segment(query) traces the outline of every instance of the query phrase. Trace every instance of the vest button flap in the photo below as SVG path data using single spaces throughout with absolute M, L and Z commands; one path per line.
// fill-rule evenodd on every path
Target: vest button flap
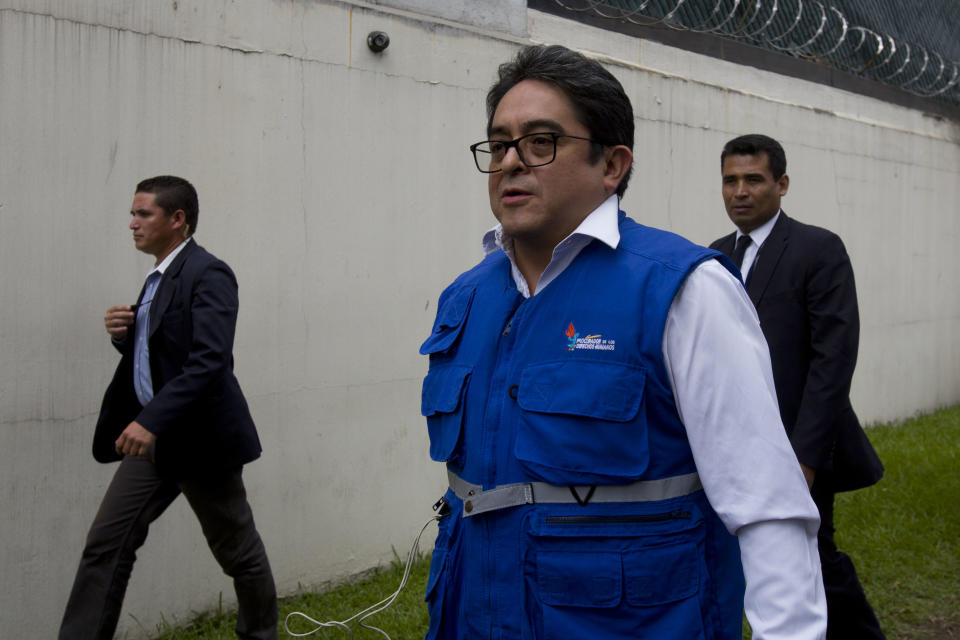
M 619 606 L 622 598 L 622 570 L 620 554 L 615 552 L 601 552 L 594 549 L 583 549 L 574 551 L 539 551 L 536 556 L 536 580 L 541 601 L 547 605 L 566 607 L 585 607 L 606 608 Z
M 462 333 L 465 321 L 475 294 L 475 287 L 448 289 L 442 294 L 438 303 L 438 310 L 431 334 L 421 345 L 419 351 L 421 355 L 446 354 L 451 350 Z
M 646 373 L 643 368 L 623 363 L 585 360 L 567 360 L 527 365 L 522 371 L 518 390 L 519 422 L 514 450 L 517 458 L 526 469 L 545 482 L 561 485 L 618 484 L 639 479 L 648 467 L 650 459 L 644 398 Z

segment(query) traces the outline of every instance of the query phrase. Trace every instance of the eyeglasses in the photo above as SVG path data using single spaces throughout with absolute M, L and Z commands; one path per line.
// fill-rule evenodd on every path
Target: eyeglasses
M 509 148 L 515 148 L 521 162 L 528 168 L 543 166 L 551 163 L 556 159 L 557 140 L 561 138 L 569 138 L 586 141 L 600 145 L 604 143 L 588 138 L 553 132 L 538 132 L 519 137 L 513 140 L 487 140 L 476 143 L 470 146 L 478 170 L 482 173 L 493 173 L 501 171 L 501 165 Z

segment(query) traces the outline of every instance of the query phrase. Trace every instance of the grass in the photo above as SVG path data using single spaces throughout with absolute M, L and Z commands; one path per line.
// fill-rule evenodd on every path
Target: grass
M 889 638 L 908 640 L 960 638 L 960 474 L 960 406 L 893 426 L 878 426 L 868 432 L 885 465 L 885 477 L 875 486 L 865 490 L 838 495 L 836 503 L 837 543 L 853 558 L 865 590 Z
M 388 567 L 376 567 L 346 583 L 331 588 L 315 590 L 302 590 L 298 595 L 280 600 L 280 638 L 290 637 L 283 631 L 282 621 L 292 612 L 301 612 L 321 622 L 344 620 L 389 596 L 396 590 L 403 576 L 405 563 L 397 557 Z M 416 558 L 406 586 L 392 607 L 367 619 L 366 624 L 383 629 L 394 640 L 422 638 L 428 626 L 428 614 L 423 600 L 429 571 L 429 555 Z M 234 628 L 236 621 L 235 611 L 200 614 L 189 626 L 176 628 L 163 624 L 158 640 L 235 640 Z M 309 637 L 319 640 L 344 640 L 350 637 L 343 629 L 323 629 Z M 355 640 L 378 639 L 382 640 L 383 636 L 351 623 Z M 317 627 L 302 618 L 289 621 L 290 630 L 295 633 L 306 633 Z
M 852 557 L 864 587 L 890 640 L 960 640 L 960 406 L 897 424 L 876 426 L 868 432 L 886 467 L 885 479 L 869 489 L 838 495 L 835 512 L 838 546 Z M 403 574 L 403 563 L 397 558 L 390 566 L 377 568 L 349 583 L 316 591 L 306 591 L 281 601 L 281 619 L 292 611 L 300 611 L 319 620 L 341 620 L 393 593 Z M 429 558 L 420 558 L 414 565 L 408 585 L 392 607 L 370 619 L 370 623 L 383 629 L 395 640 L 422 638 L 429 623 L 423 598 L 429 567 Z M 173 628 L 163 623 L 156 640 L 232 640 L 235 621 L 233 613 L 220 611 L 200 615 L 187 627 Z M 348 634 L 338 629 L 326 629 L 310 637 L 327 640 L 348 638 Z M 355 640 L 382 639 L 382 635 L 354 627 Z M 302 633 L 313 628 L 301 620 L 291 624 L 291 630 Z

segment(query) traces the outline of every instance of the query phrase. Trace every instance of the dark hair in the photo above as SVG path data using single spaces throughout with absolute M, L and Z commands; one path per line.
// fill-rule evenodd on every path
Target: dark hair
M 188 226 L 187 234 L 191 235 L 196 231 L 198 220 L 198 197 L 195 188 L 185 179 L 173 176 L 158 176 L 141 181 L 136 188 L 137 193 L 150 193 L 155 195 L 155 203 L 164 211 L 167 216 L 172 216 L 175 211 L 183 210 L 185 214 L 185 221 Z
M 631 103 L 618 80 L 599 63 L 565 47 L 557 45 L 545 46 L 527 46 L 520 50 L 514 60 L 500 65 L 498 71 L 499 79 L 490 89 L 487 96 L 488 133 L 492 126 L 493 116 L 500 101 L 509 90 L 524 80 L 537 80 L 554 86 L 566 95 L 571 102 L 579 121 L 588 129 L 591 138 L 601 143 L 591 149 L 590 162 L 595 162 L 602 154 L 603 146 L 625 145 L 632 150 L 634 143 L 634 123 Z M 617 194 L 623 196 L 632 172 L 632 166 L 618 185 Z
M 721 168 L 727 155 L 757 155 L 763 153 L 767 154 L 769 168 L 775 181 L 786 173 L 786 157 L 783 148 L 776 140 L 761 134 L 748 134 L 736 138 L 726 143 L 721 154 Z

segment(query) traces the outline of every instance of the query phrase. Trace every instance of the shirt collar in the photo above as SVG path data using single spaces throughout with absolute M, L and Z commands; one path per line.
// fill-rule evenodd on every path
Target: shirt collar
M 744 235 L 749 235 L 753 243 L 758 246 L 761 246 L 770 234 L 783 209 L 779 209 L 777 213 L 769 220 L 759 227 L 746 234 L 744 234 L 738 229 L 736 233 L 736 238 L 737 240 Z
M 162 275 L 181 251 L 185 248 L 192 238 L 192 236 L 189 236 L 183 241 L 166 256 L 163 261 L 157 265 L 147 274 L 148 276 L 155 272 L 159 273 Z
M 568 239 L 580 236 L 589 239 L 597 239 L 614 249 L 618 246 L 620 238 L 619 229 L 619 197 L 614 193 L 589 214 L 571 234 L 560 243 L 561 245 Z M 504 232 L 500 223 L 485 233 L 482 239 L 482 245 L 485 256 L 501 249 L 513 260 L 513 239 Z

